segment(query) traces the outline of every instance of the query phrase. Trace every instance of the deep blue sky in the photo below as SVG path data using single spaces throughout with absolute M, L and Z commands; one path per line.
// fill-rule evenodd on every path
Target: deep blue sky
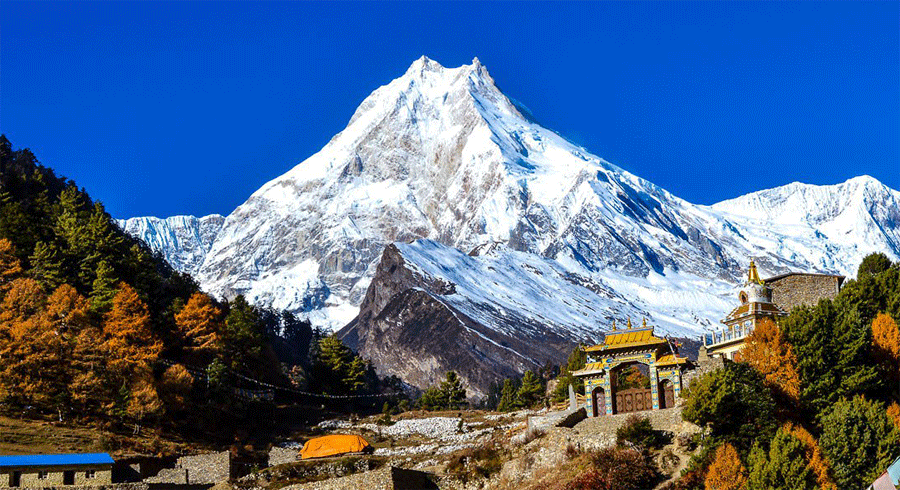
M 830 185 L 864 173 L 900 189 L 900 72 L 898 2 L 760 3 L 360 3 L 20 3 L 6 0 L 0 3 L 0 128 L 17 147 L 31 147 L 43 163 L 74 179 L 117 216 L 228 213 L 259 187 L 317 151 L 346 124 L 358 104 L 374 89 L 401 75 L 412 61 L 424 54 L 447 66 L 459 66 L 478 56 L 507 95 L 528 106 L 539 121 L 591 151 L 693 202 L 708 203 L 795 181 Z

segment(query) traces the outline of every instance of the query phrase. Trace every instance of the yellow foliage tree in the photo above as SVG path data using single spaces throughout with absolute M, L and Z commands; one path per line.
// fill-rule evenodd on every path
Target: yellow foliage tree
M 155 361 L 162 348 L 162 343 L 156 338 L 151 329 L 149 312 L 147 306 L 140 298 L 135 290 L 125 283 L 121 283 L 110 310 L 104 318 L 103 330 L 104 334 L 103 351 L 108 355 L 108 365 L 112 371 L 131 380 L 134 373 L 148 371 L 151 363 Z
M 184 408 L 192 387 L 194 379 L 192 375 L 181 365 L 175 365 L 168 368 L 163 374 L 160 382 L 159 391 L 161 395 L 166 401 L 167 406 L 171 406 L 179 409 Z
M 188 342 L 188 349 L 193 350 L 216 351 L 221 347 L 219 333 L 222 328 L 222 313 L 212 302 L 209 296 L 201 292 L 195 292 L 179 313 L 175 315 L 175 320 L 182 335 Z
M 884 369 L 885 374 L 891 377 L 895 385 L 900 379 L 900 330 L 892 317 L 883 313 L 879 313 L 872 322 L 873 348 L 876 359 L 880 362 Z
M 742 490 L 746 488 L 748 480 L 746 467 L 742 463 L 736 450 L 730 443 L 725 443 L 717 448 L 712 462 L 709 467 L 704 484 L 706 490 Z
M 797 361 L 793 351 L 793 347 L 787 342 L 779 328 L 773 320 L 766 318 L 759 322 L 752 333 L 748 336 L 741 354 L 743 362 L 747 363 L 765 377 L 765 381 L 777 392 L 784 396 L 790 401 L 796 403 L 799 395 L 800 382 L 797 367 Z
M 806 448 L 806 455 L 808 463 L 810 467 L 816 476 L 817 482 L 821 490 L 837 490 L 836 485 L 831 475 L 831 469 L 820 448 L 817 441 L 807 430 L 802 427 L 788 423 L 784 427 L 785 430 L 803 443 Z
M 5 290 L 10 283 L 21 275 L 23 271 L 20 260 L 15 254 L 15 248 L 9 239 L 0 239 L 0 291 Z
M 139 423 L 146 419 L 160 415 L 162 411 L 163 405 L 159 397 L 156 389 L 148 378 L 142 377 L 135 381 L 131 386 L 130 395 L 126 408 L 126 414 L 133 420 Z
M 900 429 L 900 406 L 897 402 L 893 402 L 887 409 L 887 414 L 899 431 Z

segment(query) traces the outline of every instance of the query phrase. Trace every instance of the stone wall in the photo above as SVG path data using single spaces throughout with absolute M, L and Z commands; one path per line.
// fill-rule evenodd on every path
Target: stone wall
M 386 467 L 381 469 L 364 473 L 310 483 L 294 485 L 286 488 L 290 490 L 340 490 L 355 489 L 378 490 L 435 490 L 439 488 L 435 482 L 439 479 L 433 475 L 424 472 L 393 467 Z
M 832 299 L 838 294 L 842 279 L 838 276 L 814 274 L 790 274 L 765 280 L 766 285 L 773 289 L 772 301 L 788 312 L 801 305 L 814 306 L 822 299 Z
M 89 485 L 73 486 L 48 486 L 30 487 L 33 488 L 43 488 L 43 490 L 149 490 L 150 485 L 143 483 L 119 483 L 117 484 L 106 484 L 87 486 Z M 14 488 L 0 486 L 0 490 L 21 490 L 24 488 L 30 488 L 24 485 Z M 2 484 L 6 484 L 5 479 Z
M 723 368 L 725 361 L 720 357 L 705 357 L 701 356 L 694 369 L 685 371 L 682 375 L 682 395 L 686 389 L 687 390 L 693 380 L 707 373 Z
M 300 451 L 296 449 L 276 447 L 272 447 L 268 454 L 268 466 L 270 467 L 300 461 Z
M 174 468 L 164 468 L 155 476 L 144 479 L 146 483 L 161 484 L 212 484 L 229 481 L 231 474 L 231 460 L 229 451 L 188 456 L 178 458 Z
M 231 464 L 230 453 L 227 451 L 213 453 L 182 457 L 178 459 L 176 467 L 188 470 L 188 482 L 193 484 L 198 483 L 215 483 L 227 481 L 231 475 Z
M 112 483 L 112 470 L 109 466 L 105 468 L 61 467 L 54 467 L 47 470 L 46 478 L 39 478 L 39 468 L 15 470 L 21 472 L 19 488 L 43 488 L 64 486 L 64 472 L 72 471 L 75 486 L 87 486 L 108 485 Z M 0 485 L 7 485 L 11 483 L 11 471 L 3 470 L 0 474 Z M 88 479 L 86 472 L 93 470 L 93 477 Z

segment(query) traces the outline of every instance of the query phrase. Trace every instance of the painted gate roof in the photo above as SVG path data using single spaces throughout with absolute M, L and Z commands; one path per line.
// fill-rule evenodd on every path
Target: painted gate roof
M 54 466 L 83 465 L 110 465 L 115 463 L 110 455 L 106 453 L 80 453 L 78 454 L 29 455 L 7 456 L 0 456 L 0 467 Z

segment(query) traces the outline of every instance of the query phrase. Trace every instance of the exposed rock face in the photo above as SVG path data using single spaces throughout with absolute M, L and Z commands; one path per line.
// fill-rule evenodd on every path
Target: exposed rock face
M 386 247 L 356 319 L 338 333 L 344 342 L 374 362 L 381 374 L 397 374 L 410 384 L 423 388 L 437 384 L 448 370 L 456 370 L 469 389 L 469 396 L 480 397 L 486 394 L 492 382 L 565 359 L 577 342 L 591 342 L 599 338 L 599 325 L 608 324 L 612 319 L 642 313 L 626 305 L 623 299 L 602 285 L 562 270 L 554 261 L 508 249 L 504 246 L 482 247 L 468 255 L 433 241 L 421 240 L 410 244 L 393 244 Z

